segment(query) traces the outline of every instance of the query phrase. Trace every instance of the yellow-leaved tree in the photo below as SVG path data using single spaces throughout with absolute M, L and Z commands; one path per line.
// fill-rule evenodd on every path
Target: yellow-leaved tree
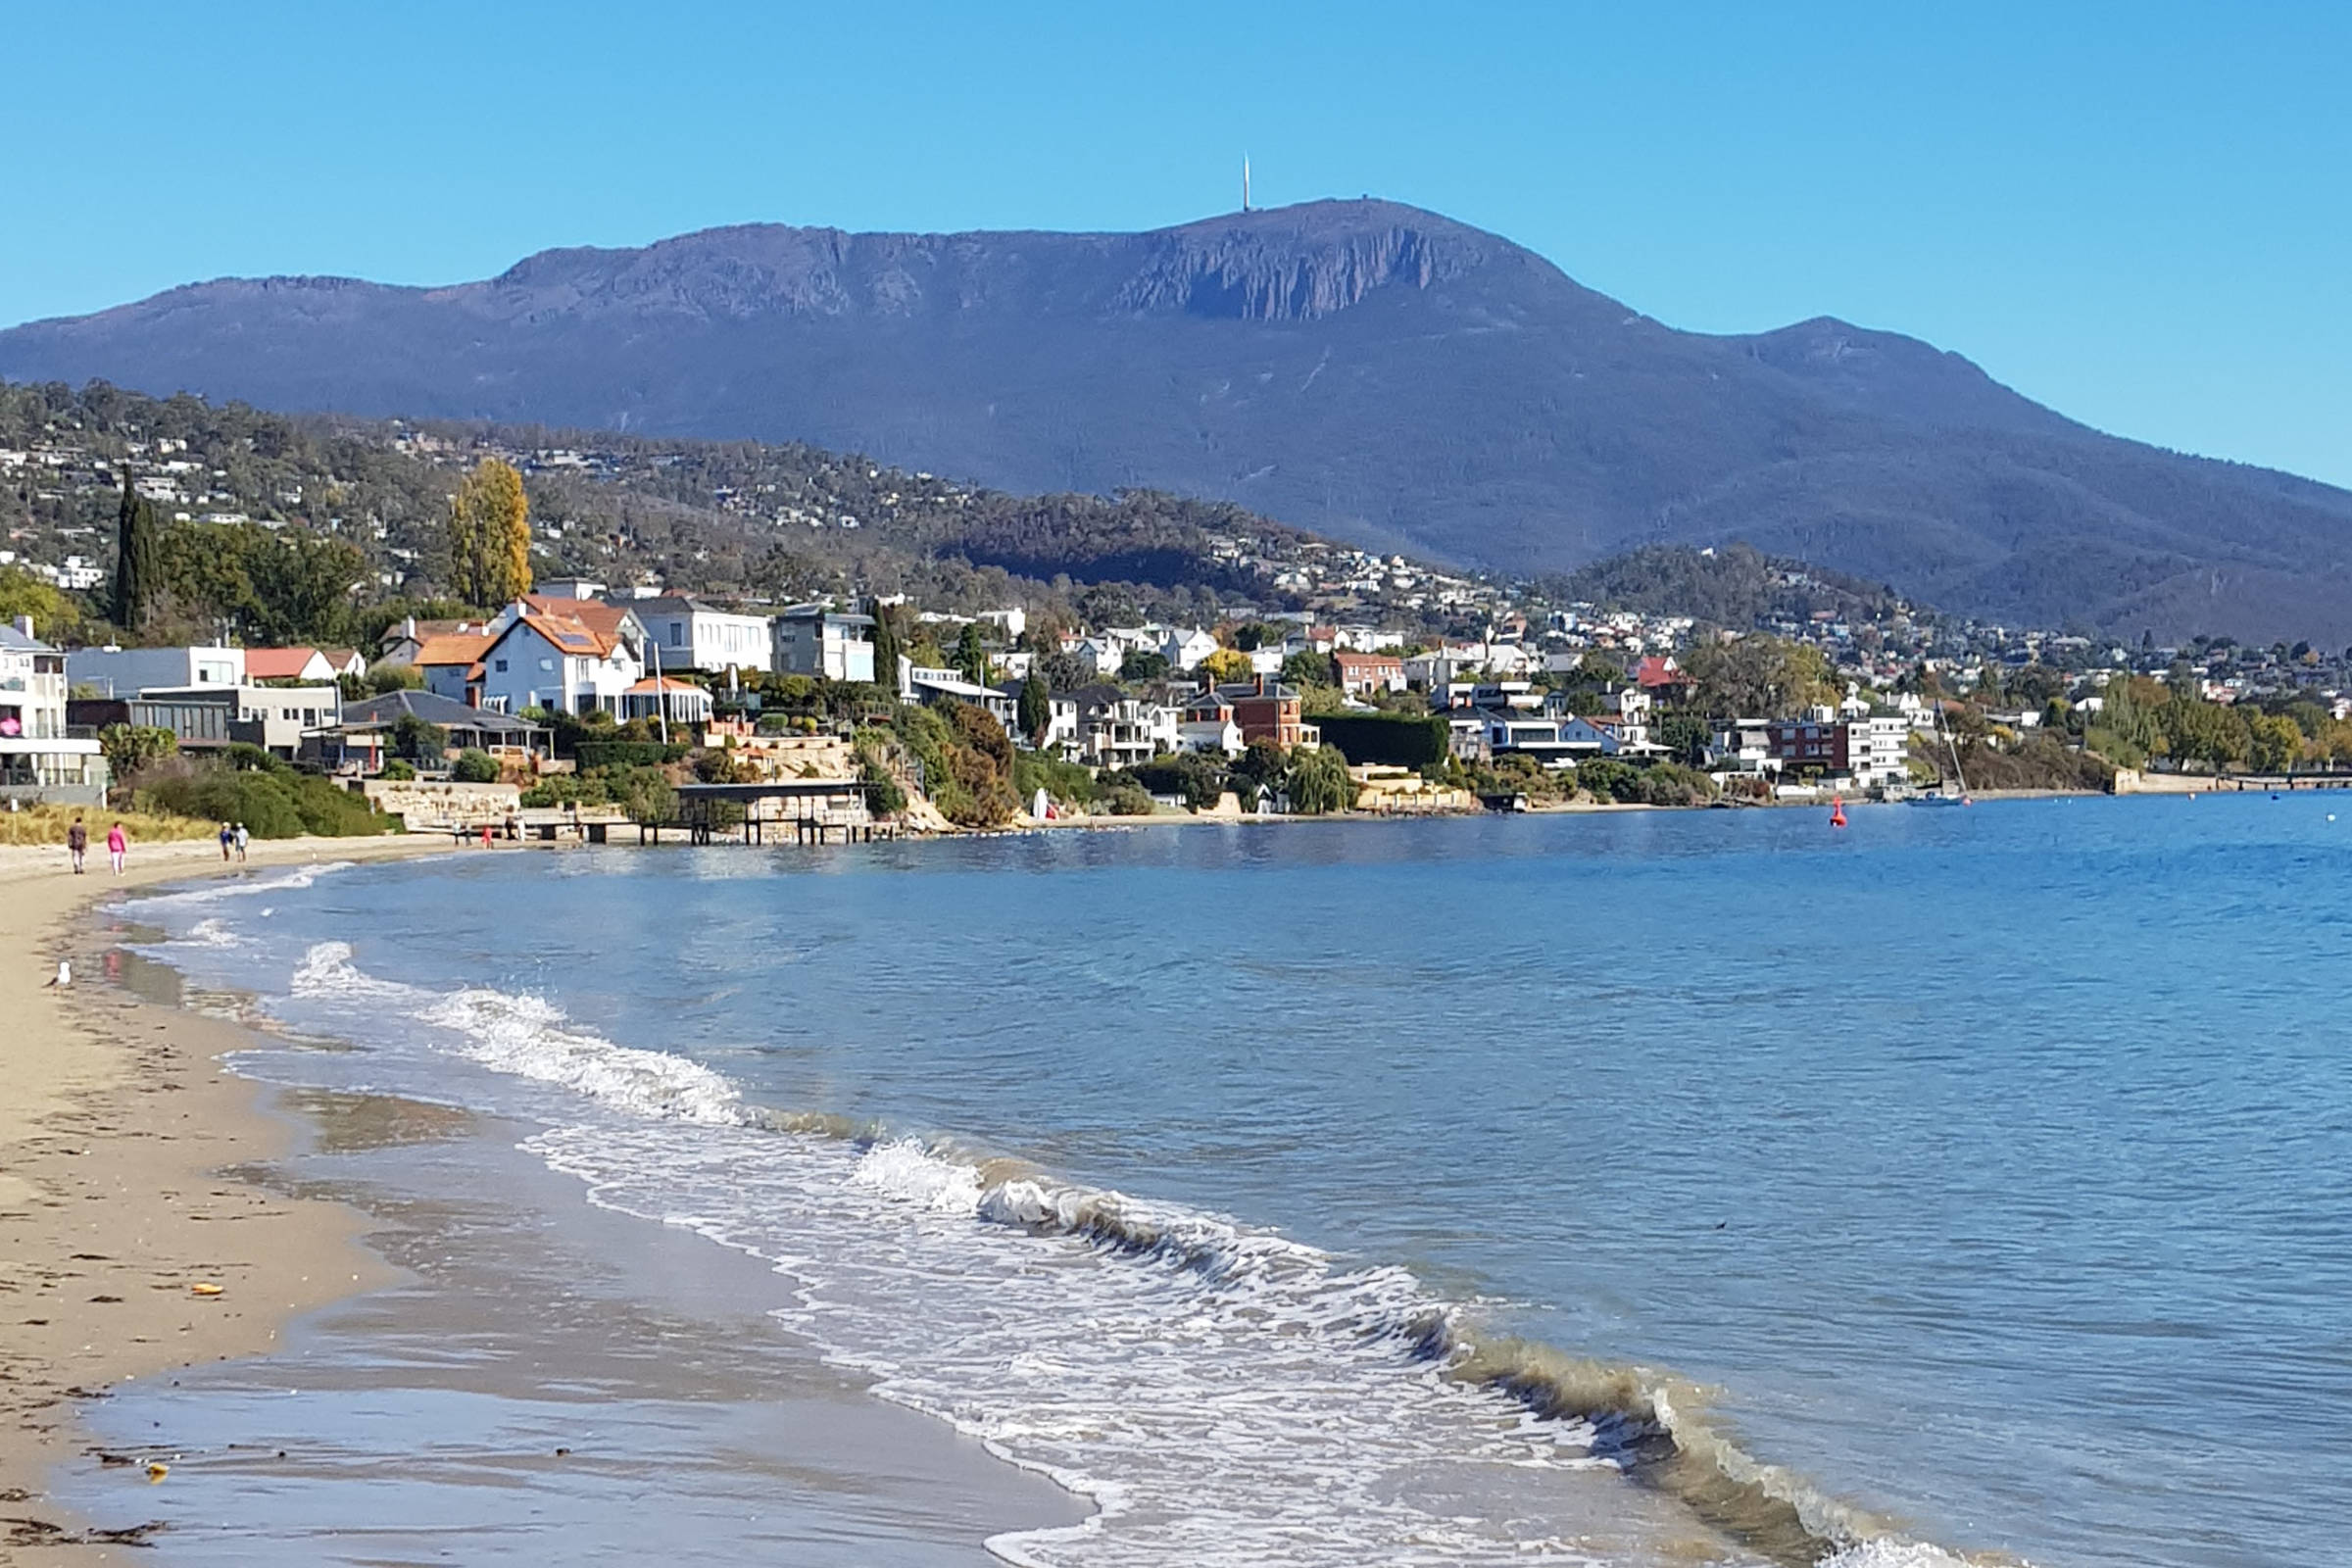
M 528 505 L 520 473 L 512 466 L 495 458 L 484 458 L 452 498 L 447 529 L 452 590 L 467 603 L 487 608 L 505 605 L 530 590 L 532 582 L 529 561 Z

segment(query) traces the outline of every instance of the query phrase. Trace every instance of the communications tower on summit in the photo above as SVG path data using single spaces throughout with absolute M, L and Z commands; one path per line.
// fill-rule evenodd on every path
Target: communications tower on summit
M 1245 155 L 1242 182 L 1242 212 L 1247 213 L 1251 210 L 1250 187 L 1250 173 L 1249 157 Z

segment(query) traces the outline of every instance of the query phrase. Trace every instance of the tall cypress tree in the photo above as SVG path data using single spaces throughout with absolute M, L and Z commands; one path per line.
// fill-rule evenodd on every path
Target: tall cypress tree
M 901 653 L 901 645 L 896 626 L 878 597 L 868 601 L 867 611 L 874 620 L 874 659 L 876 683 L 895 693 L 898 686 L 898 663 Z
M 118 520 L 118 551 L 114 589 L 113 619 L 125 633 L 139 630 L 160 584 L 160 544 L 157 518 L 151 503 L 136 495 L 126 464 Z
M 1041 747 L 1051 726 L 1052 683 L 1033 662 L 1030 674 L 1024 681 L 1019 695 L 1016 718 L 1021 729 L 1034 747 Z

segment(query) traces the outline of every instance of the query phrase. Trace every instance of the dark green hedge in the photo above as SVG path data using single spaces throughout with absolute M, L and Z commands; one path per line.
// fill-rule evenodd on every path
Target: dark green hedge
M 1449 754 L 1449 729 L 1444 717 L 1377 714 L 1326 714 L 1313 719 L 1325 743 L 1335 746 L 1357 765 L 1391 765 L 1416 768 L 1445 760 Z
M 675 743 L 665 746 L 657 742 L 608 741 L 580 741 L 574 751 L 581 771 L 600 767 L 618 766 L 626 767 L 658 766 L 682 760 L 692 749 L 687 745 Z

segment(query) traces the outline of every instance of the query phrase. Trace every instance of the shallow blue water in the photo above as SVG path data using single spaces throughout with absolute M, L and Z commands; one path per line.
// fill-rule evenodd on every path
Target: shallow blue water
M 1056 1176 L 1236 1218 L 1367 1264 L 1402 1264 L 1480 1320 L 1588 1357 L 1662 1368 L 1705 1384 L 1740 1447 L 1930 1541 L 2058 1564 L 2318 1564 L 2352 1556 L 2352 804 L 2310 798 L 2017 802 L 1961 811 L 1863 808 L 1837 834 L 1813 811 L 1657 813 L 1354 826 L 1209 827 L 806 852 L 510 854 L 368 869 L 181 910 L 242 940 L 182 955 L 199 975 L 276 990 L 312 944 L 344 941 L 365 974 L 437 995 L 463 987 L 545 998 L 577 1029 L 705 1063 L 761 1105 L 835 1112 L 983 1152 L 1020 1155 Z

